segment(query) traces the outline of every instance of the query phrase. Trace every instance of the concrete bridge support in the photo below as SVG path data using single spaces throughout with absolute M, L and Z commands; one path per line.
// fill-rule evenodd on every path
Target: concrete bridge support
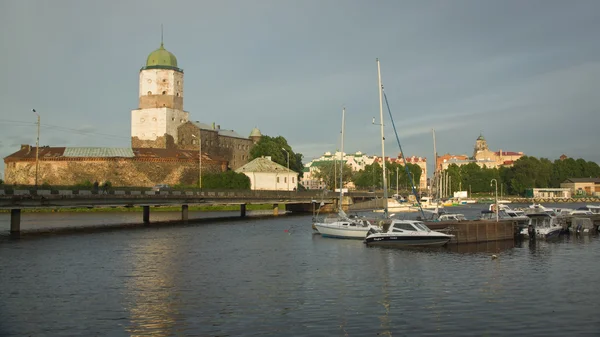
M 240 207 L 240 215 L 241 217 L 245 217 L 246 215 L 246 204 L 241 204 Z
M 182 221 L 186 224 L 188 223 L 188 205 L 182 205 L 181 213 L 182 217 Z
M 279 213 L 279 204 L 273 204 L 273 215 L 277 216 Z
M 143 206 L 143 223 L 145 224 L 149 224 L 150 220 L 150 206 Z
M 11 220 L 10 233 L 13 234 L 19 234 L 20 232 L 21 209 L 11 209 Z

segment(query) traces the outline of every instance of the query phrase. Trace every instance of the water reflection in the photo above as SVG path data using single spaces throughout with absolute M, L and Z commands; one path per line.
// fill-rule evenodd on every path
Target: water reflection
M 515 240 L 504 240 L 500 241 L 495 241 L 475 243 L 459 244 L 447 244 L 446 249 L 453 252 L 462 253 L 486 253 L 495 254 L 503 252 L 511 249 L 515 247 Z
M 181 322 L 178 322 L 177 330 L 175 330 L 177 318 L 179 314 L 180 301 L 177 294 L 173 292 L 175 275 L 172 273 L 173 259 L 176 254 L 175 249 L 168 239 L 159 239 L 155 238 L 132 244 L 131 260 L 132 264 L 130 275 L 125 275 L 126 301 L 126 307 L 130 314 L 130 325 L 127 329 L 131 336 L 170 336 L 181 330 Z

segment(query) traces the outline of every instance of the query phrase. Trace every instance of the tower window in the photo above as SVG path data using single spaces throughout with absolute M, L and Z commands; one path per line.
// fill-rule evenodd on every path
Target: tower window
M 154 117 L 153 116 L 152 121 L 157 121 L 156 117 Z
M 163 79 L 162 82 L 165 83 L 166 81 L 166 79 Z
M 162 95 L 166 95 L 166 91 L 164 91 L 163 90 Z
M 176 95 L 177 95 L 178 98 L 180 95 L 179 91 Z
M 182 83 L 179 81 L 177 81 L 177 85 L 180 85 Z
M 172 117 L 172 121 L 175 121 L 175 119 L 176 118 Z
M 152 93 L 153 92 L 149 91 L 148 90 L 147 95 L 152 95 Z

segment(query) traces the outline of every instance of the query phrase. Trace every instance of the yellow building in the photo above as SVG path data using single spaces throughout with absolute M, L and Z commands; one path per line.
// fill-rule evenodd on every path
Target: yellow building
M 561 188 L 570 188 L 572 195 L 600 195 L 600 178 L 569 178 L 560 184 Z

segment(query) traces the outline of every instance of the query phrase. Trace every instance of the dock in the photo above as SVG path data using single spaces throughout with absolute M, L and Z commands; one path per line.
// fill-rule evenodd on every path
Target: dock
M 425 222 L 430 229 L 454 235 L 454 237 L 448 244 L 458 244 L 475 243 L 510 240 L 514 240 L 518 226 L 517 221 L 497 221 L 479 220 L 469 220 L 465 221 L 453 221 Z

